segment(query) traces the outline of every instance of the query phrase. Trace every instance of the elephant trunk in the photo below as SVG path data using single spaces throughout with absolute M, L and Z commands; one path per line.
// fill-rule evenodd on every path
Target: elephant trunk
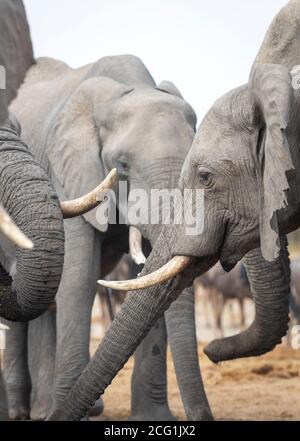
M 156 322 L 164 313 L 185 287 L 191 285 L 199 270 L 204 273 L 216 262 L 217 258 L 204 258 L 195 262 L 179 275 L 161 285 L 144 290 L 130 293 L 120 311 L 93 358 L 72 389 L 60 405 L 51 416 L 49 420 L 78 420 L 85 416 L 87 411 L 99 397 L 124 365 Z M 166 263 L 172 256 L 171 249 L 174 242 L 174 228 L 162 232 L 156 244 L 154 250 L 147 261 L 143 272 L 144 274 L 154 271 Z
M 64 254 L 64 235 L 63 222 L 59 202 L 46 174 L 42 168 L 38 165 L 24 144 L 19 140 L 19 129 L 10 124 L 0 131 L 0 200 L 14 221 L 21 229 L 34 243 L 35 247 L 31 250 L 16 249 L 16 268 L 12 281 L 2 267 L 2 281 L 0 295 L 0 316 L 10 321 L 27 321 L 35 318 L 45 312 L 54 301 L 59 285 L 62 273 Z
M 217 340 L 207 346 L 204 351 L 211 360 L 216 363 L 237 358 L 257 356 L 273 350 L 276 345 L 281 343 L 282 339 L 287 334 L 289 319 L 289 306 L 290 278 L 289 261 L 286 238 L 281 238 L 281 250 L 280 257 L 273 263 L 266 262 L 262 257 L 260 249 L 254 250 L 247 254 L 244 260 L 256 308 L 256 315 L 255 320 L 251 326 L 244 332 L 235 336 L 223 339 Z
M 168 340 L 171 348 L 176 375 L 186 415 L 189 421 L 203 421 L 212 420 L 213 418 L 203 385 L 200 369 L 198 355 L 198 349 L 195 322 L 195 299 L 194 290 L 192 287 L 186 289 L 171 306 L 166 313 L 166 321 L 168 336 Z

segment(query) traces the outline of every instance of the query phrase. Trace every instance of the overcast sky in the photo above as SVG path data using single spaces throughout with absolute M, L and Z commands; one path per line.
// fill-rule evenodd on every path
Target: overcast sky
M 75 67 L 97 60 L 103 56 L 128 53 L 139 56 L 153 75 L 156 81 L 167 80 L 173 81 L 192 105 L 201 119 L 214 101 L 225 92 L 247 81 L 250 69 L 270 22 L 287 0 L 121 0 L 25 0 L 36 56 L 51 56 L 62 60 Z

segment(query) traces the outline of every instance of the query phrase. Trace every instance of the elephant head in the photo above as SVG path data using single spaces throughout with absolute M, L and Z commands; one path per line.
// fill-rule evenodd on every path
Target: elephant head
M 12 107 L 26 128 L 25 139 L 30 139 L 31 146 L 40 145 L 39 141 L 47 131 L 47 139 L 44 152 L 34 152 L 37 157 L 42 154 L 50 164 L 55 186 L 60 187 L 67 198 L 74 198 L 91 190 L 112 169 L 116 167 L 120 181 L 127 181 L 129 190 L 142 189 L 149 193 L 152 188 L 173 188 L 177 187 L 182 165 L 195 135 L 196 115 L 172 83 L 165 81 L 156 86 L 149 72 L 138 58 L 130 55 L 103 58 L 92 66 L 75 71 L 53 60 L 39 60 L 29 73 L 26 84 L 21 89 L 18 99 Z M 107 226 L 99 224 L 96 210 L 85 215 L 85 219 L 98 230 L 102 231 Z M 29 99 L 43 83 L 45 85 L 40 101 L 32 109 Z M 144 237 L 153 241 L 159 233 L 145 226 L 141 231 Z M 29 119 L 35 114 L 36 134 L 28 133 Z M 54 78 L 51 75 L 45 83 L 51 68 L 56 71 L 62 68 L 62 73 Z M 51 108 L 50 120 L 43 116 L 48 113 Z M 53 99 L 52 89 L 57 91 Z M 40 76 L 41 83 L 35 79 Z M 57 95 L 61 96 L 61 100 L 57 100 Z
M 254 66 L 248 84 L 227 94 L 215 103 L 202 122 L 182 170 L 181 189 L 202 189 L 205 195 L 205 220 L 203 234 L 188 235 L 186 225 L 169 227 L 165 233 L 170 240 L 163 238 L 171 260 L 153 273 L 134 281 L 105 284 L 115 288 L 128 290 L 146 288 L 175 279 L 178 274 L 194 265 L 198 265 L 198 271 L 219 260 L 225 270 L 229 271 L 250 251 L 260 246 L 262 251 L 261 268 L 263 274 L 277 265 L 287 268 L 287 257 L 279 238 L 297 227 L 297 183 L 299 179 L 294 171 L 298 166 L 297 146 L 299 142 L 297 125 L 299 110 L 299 93 L 293 91 L 291 74 L 284 66 L 268 64 Z M 252 334 L 260 335 L 256 349 L 249 331 L 232 339 L 212 344 L 205 352 L 215 361 L 242 356 L 249 356 L 272 349 L 275 343 L 280 342 L 287 329 L 288 316 L 287 297 L 289 277 L 287 269 L 281 269 L 277 278 L 283 282 L 277 300 L 274 294 L 269 311 L 269 321 L 265 316 L 265 302 L 258 302 L 256 323 L 251 329 Z M 271 327 L 276 316 L 276 329 L 264 343 L 262 338 Z M 257 284 L 251 270 L 254 289 L 258 289 Z

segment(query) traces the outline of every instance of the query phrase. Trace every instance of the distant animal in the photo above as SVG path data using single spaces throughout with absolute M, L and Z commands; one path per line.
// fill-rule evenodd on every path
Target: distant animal
M 237 300 L 240 308 L 241 324 L 241 329 L 245 329 L 245 316 L 244 303 L 246 298 L 252 298 L 248 279 L 245 268 L 241 262 L 229 273 L 225 273 L 220 264 L 215 265 L 211 270 L 197 279 L 195 283 L 195 289 L 199 285 L 203 287 L 207 292 L 207 300 L 211 303 L 214 317 L 216 332 L 217 336 L 222 337 L 224 333 L 222 323 L 222 317 L 226 303 L 231 300 Z
M 291 261 L 291 287 L 290 306 L 291 312 L 296 322 L 300 324 L 300 257 L 297 258 Z

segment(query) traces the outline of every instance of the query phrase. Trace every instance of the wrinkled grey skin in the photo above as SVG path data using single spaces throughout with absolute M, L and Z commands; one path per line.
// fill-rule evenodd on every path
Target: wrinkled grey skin
M 288 300 L 290 276 L 289 261 L 284 235 L 300 226 L 299 182 L 300 178 L 299 136 L 300 94 L 293 90 L 289 70 L 294 64 L 300 64 L 300 50 L 293 51 L 295 40 L 299 43 L 300 6 L 298 1 L 292 1 L 273 23 L 265 41 L 260 63 L 252 72 L 249 83 L 231 92 L 216 102 L 203 121 L 183 167 L 180 188 L 201 188 L 205 190 L 205 224 L 203 234 L 191 237 L 185 235 L 185 228 L 167 227 L 163 229 L 144 268 L 143 275 L 159 268 L 175 255 L 187 255 L 195 257 L 191 265 L 175 277 L 159 286 L 136 292 L 130 293 L 115 320 L 86 369 L 62 403 L 51 416 L 51 420 L 75 420 L 81 417 L 98 396 L 102 394 L 156 321 L 179 295 L 183 288 L 190 286 L 194 279 L 209 269 L 219 260 L 226 269 L 231 269 L 243 256 L 256 305 L 256 317 L 252 326 L 240 335 L 214 342 L 205 349 L 207 354 L 214 362 L 241 357 L 253 356 L 272 350 L 286 333 L 288 321 Z M 277 24 L 280 32 L 286 31 L 288 39 L 284 40 L 285 34 L 274 40 L 270 50 L 266 47 Z M 280 27 L 289 13 L 291 26 Z M 271 262 L 264 259 L 259 248 L 260 243 L 264 254 Z M 295 171 L 286 175 L 294 164 Z M 291 39 L 290 30 L 297 31 Z M 280 242 L 273 240 L 282 235 Z M 279 224 L 276 232 L 276 215 Z M 287 207 L 283 208 L 286 195 Z M 278 51 L 272 51 L 276 43 Z
M 141 61 L 134 56 L 124 55 L 104 58 L 94 64 L 75 70 L 58 61 L 50 59 L 40 59 L 30 71 L 17 99 L 12 107 L 22 122 L 24 138 L 30 143 L 32 151 L 47 170 L 61 199 L 77 197 L 94 188 L 107 172 L 116 166 L 120 180 L 127 180 L 131 189 L 172 188 L 177 187 L 182 165 L 195 135 L 196 115 L 171 82 L 163 82 L 158 87 Z M 110 226 L 107 232 L 98 222 L 93 211 L 80 219 L 65 221 L 66 249 L 64 272 L 57 299 L 57 348 L 55 380 L 55 402 L 59 406 L 89 360 L 89 342 L 91 309 L 93 304 L 100 265 L 111 270 L 128 247 L 128 230 L 121 226 Z M 164 320 L 160 319 L 138 351 L 132 389 L 132 419 L 162 420 L 173 419 L 168 406 L 166 384 L 166 328 Z M 185 354 L 193 352 L 194 356 L 181 355 L 180 359 L 175 357 L 175 365 L 182 364 L 176 368 L 187 415 L 195 419 L 212 419 L 202 383 L 197 355 L 197 345 L 194 327 L 193 296 L 186 295 L 167 315 L 167 326 L 173 352 Z M 41 386 L 40 396 L 47 397 L 48 413 L 51 403 L 52 379 L 48 378 Z M 141 230 L 144 237 L 154 244 L 161 228 L 147 226 Z M 33 406 L 35 417 L 42 419 L 48 415 L 38 401 Z M 13 367 L 21 373 L 11 357 L 7 362 L 6 370 L 12 373 Z M 178 313 L 181 318 L 181 331 L 174 319 Z M 101 276 L 105 276 L 110 271 L 104 270 Z M 184 381 L 189 371 L 189 382 Z M 181 305 L 186 297 L 186 306 Z M 181 343 L 181 332 L 185 333 Z M 47 352 L 41 358 L 48 357 Z
M 16 119 L 11 115 L 10 120 L 0 127 L 0 199 L 5 208 L 11 215 L 16 223 L 34 243 L 34 250 L 22 250 L 9 243 L 2 235 L 0 239 L 1 286 L 0 307 L 0 317 L 13 322 L 23 322 L 35 319 L 44 313 L 53 302 L 61 279 L 64 253 L 64 236 L 62 216 L 57 196 L 45 172 L 36 161 L 20 137 L 20 127 Z
M 7 66 L 9 74 L 6 80 L 7 91 L 0 90 L 0 124 L 4 123 L 8 116 L 8 105 L 11 99 L 15 97 L 18 88 L 24 77 L 26 71 L 33 63 L 33 56 L 30 38 L 25 38 L 29 33 L 28 27 L 25 15 L 24 7 L 22 1 L 11 1 L 7 0 L 0 3 L 0 66 Z M 8 418 L 7 409 L 7 403 L 1 371 L 0 374 L 0 420 L 4 420 Z M 20 33 L 17 33 L 15 24 L 17 15 L 19 15 Z M 16 62 L 15 52 L 18 54 L 17 59 L 21 64 L 18 70 L 15 70 Z M 13 79 L 11 72 L 13 69 L 17 75 L 17 78 Z M 11 50 L 11 41 L 14 41 L 15 46 L 14 51 Z
M 35 247 L 31 252 L 23 251 L 17 248 L 9 242 L 1 235 L 0 240 L 1 286 L 0 307 L 0 316 L 11 320 L 22 321 L 33 319 L 43 313 L 53 301 L 59 285 L 63 267 L 64 241 L 63 223 L 58 199 L 43 169 L 38 165 L 26 146 L 20 138 L 20 126 L 16 119 L 11 115 L 8 121 L 8 105 L 15 96 L 27 70 L 34 62 L 31 42 L 24 7 L 22 1 L 16 0 L 1 0 L 0 5 L 0 65 L 6 68 L 6 90 L 0 90 L 0 200 L 20 228 L 33 240 Z M 7 419 L 7 404 L 2 377 L 0 371 L 0 419 Z

